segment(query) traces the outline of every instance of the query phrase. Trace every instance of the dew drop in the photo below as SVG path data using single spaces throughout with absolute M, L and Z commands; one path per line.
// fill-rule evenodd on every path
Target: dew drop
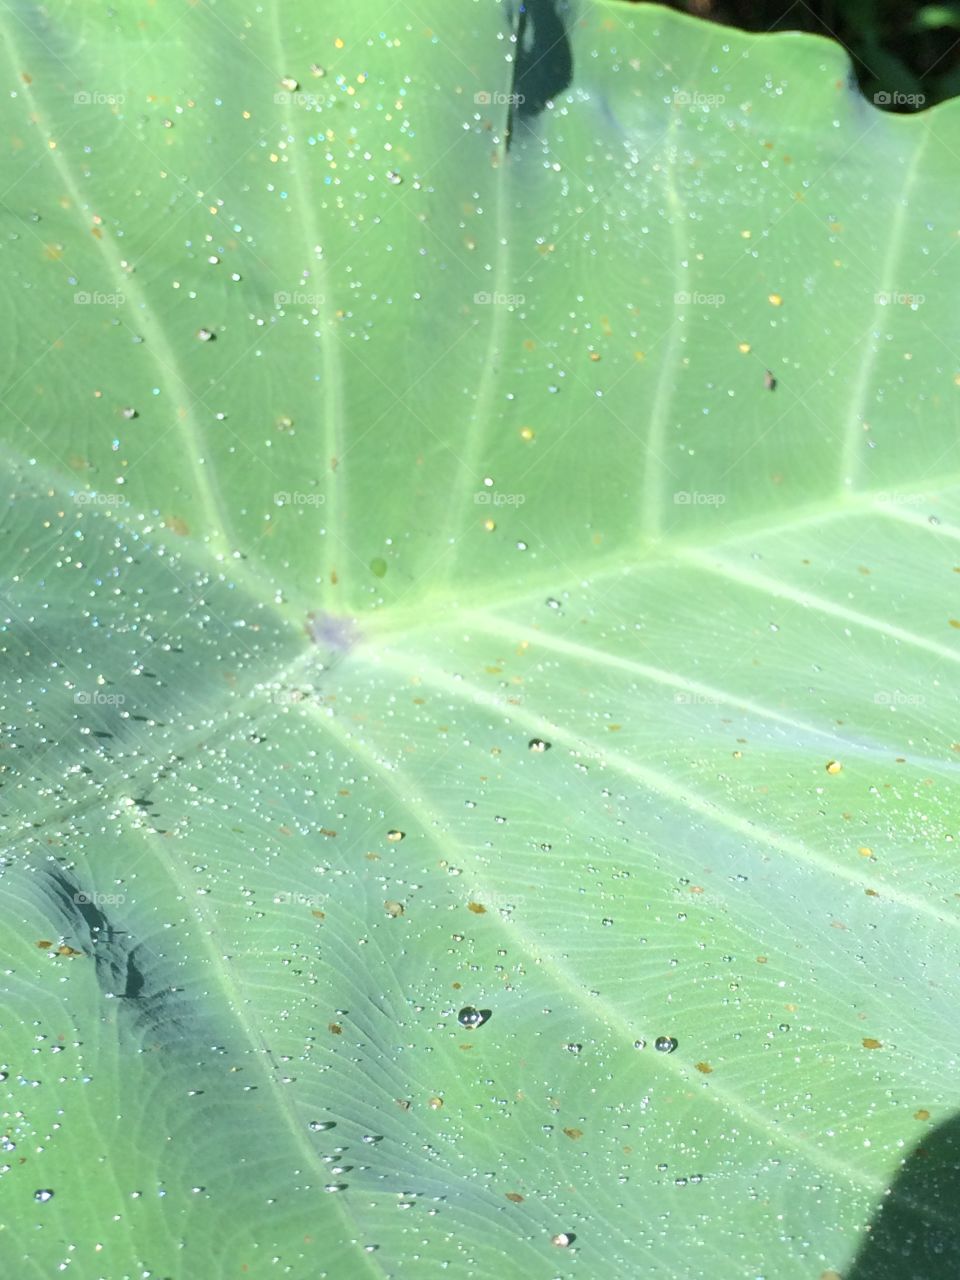
M 675 1038 L 667 1036 L 661 1036 L 656 1039 L 654 1048 L 659 1052 L 666 1053 L 671 1053 L 675 1051 L 678 1046 L 678 1042 Z

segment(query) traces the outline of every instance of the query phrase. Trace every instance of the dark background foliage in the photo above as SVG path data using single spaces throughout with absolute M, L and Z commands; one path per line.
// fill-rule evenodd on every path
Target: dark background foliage
M 897 111 L 913 111 L 960 94 L 960 2 L 932 4 L 898 0 L 660 0 L 670 7 L 705 19 L 756 32 L 786 30 L 813 32 L 836 39 L 850 52 L 863 93 L 880 106 Z

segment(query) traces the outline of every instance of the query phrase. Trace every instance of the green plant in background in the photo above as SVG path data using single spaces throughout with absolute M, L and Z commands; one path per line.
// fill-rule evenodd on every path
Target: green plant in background
M 789 0 L 669 0 L 671 8 L 755 32 L 806 31 L 838 40 L 849 51 L 860 87 L 867 97 L 886 110 L 905 112 L 918 110 L 956 95 L 960 89 L 960 49 L 954 33 L 960 22 L 960 4 L 929 5 L 910 0 L 848 0 L 841 4 L 831 0 L 806 0 L 802 5 Z
M 4 347 L 4 999 L 0 1023 L 4 1148 L 0 1263 L 17 1277 L 469 1277 L 944 1277 L 956 1275 L 955 1034 L 958 577 L 957 107 L 893 117 L 863 101 L 839 46 L 808 36 L 751 37 L 644 6 L 429 0 L 255 7 L 229 1 L 172 8 L 13 5 L 0 19 L 5 48 Z

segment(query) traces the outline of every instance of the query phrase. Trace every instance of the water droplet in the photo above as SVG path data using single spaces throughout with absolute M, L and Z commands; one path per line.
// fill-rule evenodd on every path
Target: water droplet
M 316 1132 L 327 1131 L 335 1127 L 336 1122 L 330 1121 L 322 1121 L 314 1120 L 309 1122 L 309 1129 Z
M 215 338 L 215 334 L 210 330 L 205 328 L 201 328 L 197 330 L 195 337 L 199 340 L 205 342 L 213 341 Z
M 675 1038 L 667 1036 L 659 1036 L 655 1042 L 655 1048 L 658 1052 L 667 1053 L 671 1053 L 675 1051 L 678 1046 L 678 1042 Z
M 387 834 L 387 839 L 392 842 L 397 842 L 402 841 L 405 837 L 405 832 L 395 829 L 391 829 Z
M 121 416 L 127 420 L 132 420 L 138 418 L 138 413 L 136 409 L 132 407 L 125 407 L 121 409 Z
M 567 1248 L 572 1245 L 576 1238 L 574 1233 L 563 1232 L 555 1235 L 551 1238 L 551 1243 L 555 1246 L 561 1248 Z
M 540 753 L 544 753 L 551 748 L 551 743 L 539 738 L 533 738 L 528 742 L 528 747 L 531 752 Z
M 646 1046 L 646 1041 L 643 1039 L 638 1039 L 634 1041 L 634 1048 L 637 1050 L 643 1050 Z
M 825 766 L 827 772 L 832 775 L 837 774 L 842 771 L 843 766 L 839 761 L 831 760 Z
M 578 1043 L 568 1043 L 565 1047 L 567 1051 L 576 1054 L 580 1054 L 582 1050 L 582 1045 Z
M 44 1203 L 53 1198 L 55 1192 L 51 1189 L 39 1189 L 34 1191 L 34 1199 L 39 1202 Z
M 393 170 L 388 170 L 386 175 L 387 181 L 394 185 L 400 185 L 403 181 L 402 175 Z
M 490 1014 L 485 1015 L 484 1011 L 479 1010 L 471 1006 L 466 1006 L 459 1011 L 457 1017 L 459 1022 L 462 1026 L 472 1028 L 481 1026 L 488 1018 Z

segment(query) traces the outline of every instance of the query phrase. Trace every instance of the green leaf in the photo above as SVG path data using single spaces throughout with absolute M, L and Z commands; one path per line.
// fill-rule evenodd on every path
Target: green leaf
M 846 1272 L 879 1205 L 889 1228 L 870 1276 L 956 1275 L 953 1201 L 920 1194 L 903 1161 L 951 1115 L 958 1043 L 950 979 L 957 938 L 958 370 L 956 105 L 901 118 L 877 111 L 856 92 L 841 48 L 815 37 L 749 37 L 644 6 L 420 0 L 418 4 L 33 6 L 5 8 L 4 383 L 3 1011 L 3 1274 L 129 1277 L 645 1276 L 801 1280 Z
M 910 29 L 918 31 L 941 30 L 945 28 L 960 28 L 960 5 L 954 3 L 942 5 L 925 5 L 919 9 L 910 24 Z

